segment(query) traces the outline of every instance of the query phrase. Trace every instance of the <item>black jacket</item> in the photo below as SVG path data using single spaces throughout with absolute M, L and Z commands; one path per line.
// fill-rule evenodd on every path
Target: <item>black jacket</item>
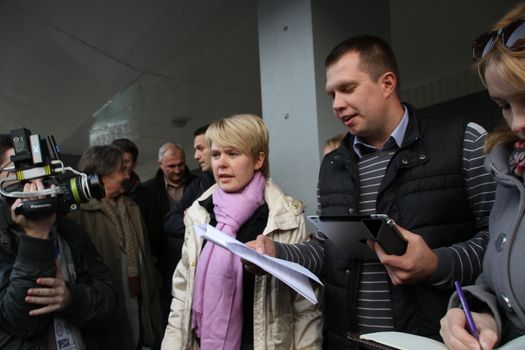
M 465 122 L 444 120 L 434 121 L 417 119 L 413 111 L 409 108 L 410 117 L 402 146 L 391 159 L 380 187 L 376 204 L 376 212 L 388 214 L 401 226 L 421 235 L 432 249 L 468 240 L 474 233 L 474 221 L 465 192 L 462 159 Z M 328 348 L 351 348 L 346 340 L 347 332 L 357 332 L 355 313 L 357 290 L 361 268 L 361 261 L 353 260 L 327 240 L 325 246 L 325 315 L 326 341 Z M 321 211 L 322 215 L 345 215 L 358 213 L 359 189 L 359 180 L 357 167 L 358 159 L 352 148 L 354 137 L 348 134 L 339 149 L 325 156 L 321 166 L 319 184 Z M 395 330 L 439 338 L 439 319 L 444 315 L 451 291 L 443 291 L 424 283 L 410 285 L 390 286 Z
M 161 213 L 163 218 L 170 211 L 169 204 L 168 195 L 166 191 L 164 175 L 161 169 L 159 169 L 154 177 L 150 179 L 143 183 L 143 186 L 150 191 L 154 193 L 156 201 Z M 187 167 L 185 169 L 184 192 L 195 178 L 195 175 L 191 174 L 191 173 Z
M 132 172 L 129 181 L 127 182 L 127 186 L 124 186 L 126 196 L 136 202 L 140 209 L 140 211 L 147 229 L 147 234 L 152 253 L 156 259 L 156 267 L 163 275 L 167 272 L 166 268 L 167 262 L 167 250 L 166 252 L 167 239 L 163 227 L 163 216 L 156 199 L 155 193 L 141 184 L 139 177 L 135 172 Z
M 170 210 L 168 196 L 165 185 L 164 174 L 160 168 L 156 173 L 155 177 L 143 183 L 143 188 L 153 194 L 155 202 L 153 205 L 154 210 L 160 217 L 159 225 L 162 231 L 162 235 L 158 242 L 162 243 L 162 248 L 158 251 L 154 253 L 160 257 L 160 270 L 163 276 L 165 286 L 169 291 L 171 284 L 171 277 L 178 261 L 180 258 L 180 250 L 177 254 L 178 249 L 177 244 L 167 237 L 163 229 L 163 223 L 166 216 Z M 187 167 L 186 168 L 185 173 L 184 194 L 195 178 L 195 175 L 191 174 Z M 175 255 L 178 254 L 178 259 Z
M 211 171 L 207 171 L 201 173 L 185 190 L 181 200 L 176 204 L 175 208 L 168 213 L 164 222 L 164 229 L 167 235 L 176 238 L 184 238 L 185 228 L 183 220 L 185 210 L 191 206 L 193 202 L 197 199 L 211 186 L 216 182 Z
M 182 246 L 184 241 L 185 227 L 183 219 L 185 210 L 191 206 L 193 202 L 201 196 L 209 187 L 215 183 L 212 171 L 207 171 L 202 173 L 186 187 L 181 199 L 176 205 L 174 209 L 167 214 L 164 223 L 164 230 L 167 234 L 169 250 L 170 249 L 167 266 L 169 270 L 168 273 L 171 277 L 175 269 L 175 268 L 181 257 Z
M 55 239 L 44 240 L 29 237 L 11 227 L 0 231 L 0 349 L 47 349 L 47 334 L 53 326 L 53 315 L 29 316 L 29 311 L 42 306 L 26 303 L 24 299 L 29 288 L 38 287 L 35 281 L 37 277 L 56 277 L 55 254 Z M 111 273 L 103 263 L 88 235 L 76 224 L 64 217 L 57 217 L 56 230 L 69 246 L 73 260 L 76 276 L 75 281 L 67 282 L 71 295 L 70 303 L 58 314 L 79 329 L 87 349 L 97 349 L 96 333 L 110 322 L 117 309 L 117 298 Z

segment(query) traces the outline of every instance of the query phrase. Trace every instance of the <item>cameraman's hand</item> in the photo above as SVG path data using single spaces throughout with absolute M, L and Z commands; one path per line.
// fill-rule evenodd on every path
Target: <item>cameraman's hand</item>
M 36 316 L 61 311 L 69 302 L 71 295 L 69 290 L 63 279 L 59 262 L 57 265 L 57 271 L 56 278 L 38 278 L 36 283 L 44 287 L 42 288 L 32 288 L 28 289 L 25 299 L 26 302 L 31 304 L 46 305 L 43 307 L 29 311 L 31 316 Z
M 54 213 L 47 217 L 42 218 L 38 219 L 29 219 L 22 215 L 15 215 L 15 208 L 22 203 L 23 199 L 19 198 L 14 202 L 11 208 L 11 213 L 13 221 L 17 224 L 21 226 L 25 233 L 27 235 L 34 238 L 48 239 L 51 228 L 54 223 L 56 218 L 56 214 Z M 24 192 L 33 191 L 37 191 L 44 190 L 44 186 L 41 180 L 38 179 L 24 185 Z M 35 197 L 30 199 L 36 199 Z

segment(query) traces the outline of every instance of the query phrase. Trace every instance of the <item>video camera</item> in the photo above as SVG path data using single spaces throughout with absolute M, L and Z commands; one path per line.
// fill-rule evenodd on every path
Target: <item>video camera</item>
M 2 170 L 14 174 L 0 180 L 0 194 L 7 198 L 27 198 L 15 210 L 16 215 L 23 215 L 30 218 L 39 218 L 47 216 L 55 212 L 67 212 L 78 209 L 80 203 L 86 203 L 92 198 L 101 199 L 105 195 L 101 179 L 98 174 L 88 175 L 77 171 L 70 167 L 65 167 L 60 158 L 59 149 L 52 134 L 44 139 L 25 128 L 11 129 L 11 135 L 14 147 L 14 155 L 10 157 L 14 166 Z M 45 189 L 40 191 L 24 192 L 23 187 L 28 180 L 41 178 Z

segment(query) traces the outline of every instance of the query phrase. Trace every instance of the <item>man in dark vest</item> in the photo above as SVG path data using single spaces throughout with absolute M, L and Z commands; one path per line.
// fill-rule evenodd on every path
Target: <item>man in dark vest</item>
M 334 113 L 349 131 L 339 148 L 326 155 L 323 159 L 319 175 L 319 210 L 321 215 L 384 214 L 393 218 L 409 246 L 403 256 L 387 255 L 379 245 L 370 243 L 378 258 L 370 260 L 357 260 L 323 237 L 298 245 L 277 244 L 260 235 L 255 244 L 258 250 L 300 263 L 322 276 L 325 282 L 325 349 L 357 349 L 350 334 L 394 330 L 439 338 L 439 321 L 445 312 L 455 279 L 464 284 L 473 283 L 479 273 L 488 237 L 487 229 L 488 216 L 494 197 L 494 184 L 484 169 L 483 145 L 486 132 L 481 126 L 452 119 L 429 120 L 419 119 L 411 106 L 401 103 L 399 96 L 399 75 L 393 51 L 381 38 L 360 35 L 343 41 L 332 50 L 326 60 L 326 92 L 331 99 Z

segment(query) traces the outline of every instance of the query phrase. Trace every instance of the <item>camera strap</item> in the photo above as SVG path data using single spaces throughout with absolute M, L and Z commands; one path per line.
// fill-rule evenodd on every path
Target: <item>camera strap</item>
M 57 350 L 84 350 L 85 348 L 80 331 L 65 319 L 54 314 L 54 336 Z M 57 269 L 61 269 L 56 273 L 62 277 L 64 281 L 74 283 L 76 276 L 72 255 L 68 245 L 60 236 L 54 226 L 53 229 L 56 239 L 56 253 Z

